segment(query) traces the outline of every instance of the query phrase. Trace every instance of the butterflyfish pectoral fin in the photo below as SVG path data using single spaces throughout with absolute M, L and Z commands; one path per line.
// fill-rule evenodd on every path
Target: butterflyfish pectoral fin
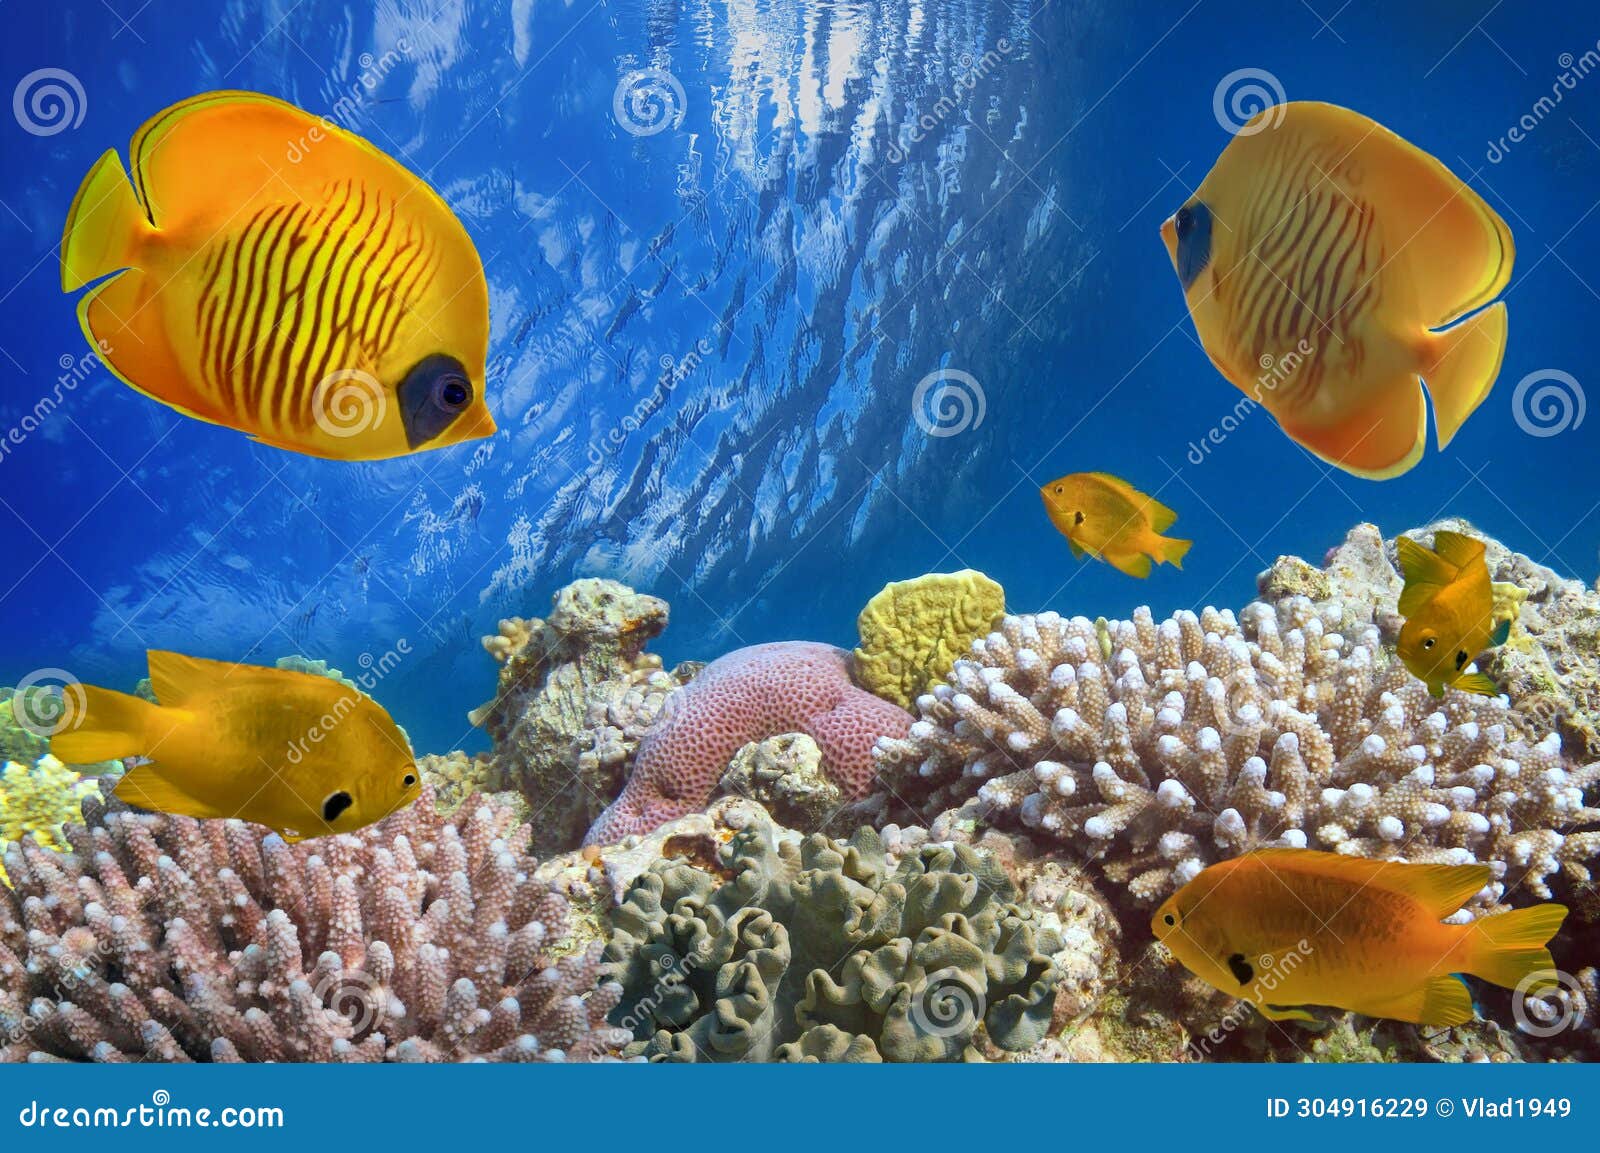
M 1328 425 L 1303 425 L 1279 419 L 1285 433 L 1319 458 L 1357 477 L 1375 480 L 1389 479 L 1409 471 L 1422 457 L 1426 442 L 1427 404 L 1421 384 L 1414 375 L 1396 379 L 1378 390 L 1374 399 L 1339 421 Z

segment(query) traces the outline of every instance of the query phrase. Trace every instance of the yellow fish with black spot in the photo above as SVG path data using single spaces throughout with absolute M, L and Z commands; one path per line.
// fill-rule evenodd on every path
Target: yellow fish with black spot
M 489 299 L 482 264 L 464 228 L 432 188 L 370 143 L 282 101 L 252 92 L 218 90 L 176 104 L 147 121 L 132 138 L 130 184 L 115 149 L 103 154 L 83 181 L 69 212 L 61 246 L 61 284 L 68 293 L 109 275 L 78 302 L 80 324 L 106 366 L 131 387 L 186 415 L 242 431 L 276 447 L 320 457 L 354 460 L 389 458 L 484 437 L 496 431 L 484 395 Z
M 1203 347 L 1222 375 L 1269 410 L 1288 436 L 1327 462 L 1358 476 L 1381 480 L 1406 472 L 1420 460 L 1427 441 L 1428 406 L 1419 377 L 1426 383 L 1441 451 L 1487 396 L 1501 368 L 1508 332 L 1506 305 L 1493 302 L 1510 281 L 1515 245 L 1505 221 L 1440 161 L 1357 112 L 1325 103 L 1291 102 L 1266 108 L 1239 131 L 1191 198 L 1160 229 Z
M 1397 606 L 1404 619 L 1396 649 L 1407 669 L 1427 684 L 1431 695 L 1440 698 L 1447 687 L 1481 695 L 1498 695 L 1499 689 L 1487 675 L 1466 670 L 1483 650 L 1506 643 L 1515 611 L 1515 596 L 1497 596 L 1486 562 L 1484 541 L 1441 529 L 1435 533 L 1432 550 L 1405 536 L 1398 537 L 1397 550 L 1405 581 Z
M 1442 923 L 1492 880 L 1489 865 L 1409 864 L 1302 849 L 1263 849 L 1207 867 L 1159 907 L 1151 922 L 1152 931 L 1188 969 L 1214 987 L 1250 1003 L 1269 1020 L 1314 1020 L 1301 1006 L 1322 1005 L 1424 1025 L 1460 1025 L 1475 1017 L 1470 992 L 1455 973 L 1466 973 L 1506 988 L 1549 988 L 1535 975 L 1555 969 L 1547 943 L 1561 927 L 1568 910 L 1559 904 L 1543 904 L 1458 924 Z
M 1075 557 L 1089 555 L 1105 560 L 1127 575 L 1145 579 L 1151 571 L 1152 560 L 1182 568 L 1181 561 L 1193 543 L 1160 535 L 1176 521 L 1177 513 L 1119 478 L 1101 471 L 1066 475 L 1040 489 L 1049 519 L 1067 539 Z
M 88 685 L 73 686 L 63 694 L 67 709 L 50 751 L 66 763 L 83 764 L 134 756 L 147 759 L 118 780 L 116 796 L 139 808 L 200 818 L 236 818 L 265 825 L 292 841 L 362 828 L 415 801 L 421 784 L 410 745 L 389 715 L 369 697 L 331 678 L 296 671 L 214 661 L 154 649 L 148 653 L 151 684 L 158 702 Z

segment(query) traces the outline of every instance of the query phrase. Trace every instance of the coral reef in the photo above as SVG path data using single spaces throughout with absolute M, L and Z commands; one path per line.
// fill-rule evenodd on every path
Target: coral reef
M 533 849 L 540 857 L 577 847 L 590 825 L 621 791 L 630 757 L 681 678 L 662 669 L 660 659 L 642 648 L 667 625 L 667 604 L 610 580 L 582 579 L 557 591 L 548 618 L 503 620 L 497 634 L 483 639 L 484 648 L 501 664 L 495 697 L 469 716 L 493 738 L 493 751 L 483 767 L 482 786 L 493 792 L 517 790 L 535 815 Z
M 1003 587 L 979 571 L 966 569 L 953 573 L 929 573 L 911 580 L 889 583 L 867 603 L 857 618 L 860 645 L 854 652 L 856 680 L 863 688 L 909 709 L 919 695 L 946 676 L 956 659 L 965 653 L 972 643 L 990 632 L 1006 613 Z
M 804 642 L 781 642 L 738 649 L 705 666 L 684 690 L 670 697 L 665 711 L 641 739 L 632 770 L 620 795 L 589 829 L 584 843 L 602 844 L 647 831 L 664 822 L 706 804 L 737 751 L 746 744 L 786 733 L 805 733 L 821 748 L 824 769 L 848 799 L 862 796 L 871 790 L 874 772 L 871 750 L 879 736 L 904 736 L 912 719 L 905 710 L 854 685 L 848 653 L 831 646 Z
M 1493 907 L 1521 886 L 1546 898 L 1552 873 L 1588 883 L 1588 862 L 1600 849 L 1600 810 L 1587 806 L 1584 793 L 1600 779 L 1600 763 L 1581 768 L 1563 759 L 1558 736 L 1541 733 L 1502 700 L 1450 692 L 1441 702 L 1384 653 L 1376 627 L 1342 619 L 1348 633 L 1333 632 L 1334 611 L 1294 595 L 1273 606 L 1257 601 L 1236 618 L 1230 611 L 1181 612 L 1158 625 L 1146 608 L 1105 626 L 1052 613 L 1009 617 L 917 705 L 921 716 L 906 738 L 881 740 L 875 754 L 889 790 L 929 817 L 966 800 L 967 815 L 1036 829 L 1102 861 L 1105 872 L 1143 902 L 1158 900 L 1217 859 L 1265 845 L 1303 845 L 1377 857 L 1492 864 L 1495 878 L 1478 903 Z M 931 825 L 936 837 L 952 818 L 949 813 Z M 1103 657 L 1102 633 L 1109 633 L 1111 657 Z
M 735 754 L 720 782 L 721 792 L 755 798 L 785 826 L 810 832 L 823 831 L 845 803 L 840 787 L 825 773 L 821 749 L 809 735 L 790 733 L 747 744 Z
M 1477 664 L 1508 694 L 1515 709 L 1540 728 L 1560 731 L 1568 758 L 1582 762 L 1600 759 L 1600 591 L 1560 575 L 1481 533 L 1463 519 L 1449 518 L 1403 533 L 1427 545 L 1441 528 L 1485 540 L 1487 564 L 1498 593 L 1516 591 L 1522 603 L 1509 641 L 1481 658 Z M 1376 624 L 1382 641 L 1393 644 L 1402 622 L 1395 605 L 1404 582 L 1398 570 L 1394 539 L 1385 540 L 1375 525 L 1361 524 L 1352 529 L 1318 570 L 1296 557 L 1283 557 L 1257 579 L 1263 599 L 1274 603 L 1289 595 L 1306 594 L 1324 611 L 1336 614 L 1333 623 L 1339 632 Z
M 0 771 L 0 886 L 9 882 L 3 859 L 6 846 L 30 834 L 45 848 L 60 849 L 67 847 L 62 835 L 62 825 L 77 815 L 81 798 L 96 790 L 94 780 L 82 777 L 53 756 L 44 753 L 33 765 L 10 761 Z
M 0 763 L 13 762 L 25 765 L 32 765 L 49 751 L 48 735 L 53 723 L 60 718 L 59 702 L 51 699 L 48 689 L 41 687 L 25 688 L 20 695 L 14 688 L 0 688 Z
M 622 991 L 599 977 L 601 945 L 570 938 L 567 902 L 546 883 L 532 879 L 525 849 L 530 831 L 491 799 L 468 800 L 455 818 L 438 814 L 429 788 L 414 806 L 363 830 L 290 845 L 255 825 L 136 813 L 107 795 L 83 801 L 84 823 L 64 830 L 72 851 L 56 854 L 27 837 L 6 852 L 14 890 L 0 889 L 0 1060 L 316 1060 L 320 1061 L 585 1060 L 611 1055 L 627 1037 L 603 1022 Z
M 1064 947 L 1057 931 L 1015 900 L 1013 884 L 993 859 L 964 845 L 920 847 L 892 865 L 880 836 L 866 828 L 844 843 L 813 834 L 796 843 L 780 837 L 757 814 L 706 862 L 659 861 L 639 877 L 614 915 L 605 971 L 624 988 L 611 1020 L 638 1038 L 626 1051 L 656 1060 L 921 1061 L 977 1059 L 984 1044 L 1015 1052 L 1036 1044 L 1049 1028 L 1059 974 L 1049 955 Z

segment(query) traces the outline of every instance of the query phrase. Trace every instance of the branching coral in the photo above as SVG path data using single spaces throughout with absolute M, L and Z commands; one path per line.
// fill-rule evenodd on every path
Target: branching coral
M 867 603 L 857 618 L 860 645 L 854 652 L 856 678 L 863 688 L 905 707 L 910 707 L 918 696 L 947 675 L 955 660 L 966 652 L 971 643 L 987 634 L 1005 614 L 1005 594 L 1000 585 L 979 571 L 967 569 L 954 573 L 929 573 L 911 580 L 889 583 Z
M 0 772 L 0 885 L 8 881 L 2 858 L 7 845 L 31 833 L 44 846 L 51 849 L 65 849 L 61 825 L 77 816 L 80 798 L 96 790 L 93 779 L 84 778 L 51 755 L 45 753 L 32 766 L 8 761 Z
M 1553 872 L 1583 882 L 1600 844 L 1600 810 L 1586 806 L 1584 793 L 1600 779 L 1600 765 L 1577 767 L 1563 761 L 1558 737 L 1536 733 L 1502 701 L 1451 692 L 1438 702 L 1398 664 L 1388 664 L 1373 625 L 1348 636 L 1333 632 L 1310 601 L 1291 596 L 1276 607 L 1252 604 L 1239 622 L 1230 611 L 1182 612 L 1158 625 L 1146 609 L 1104 627 L 1050 613 L 1009 617 L 918 704 L 921 717 L 906 739 L 881 741 L 876 753 L 887 785 L 926 814 L 936 813 L 977 794 L 968 806 L 993 819 L 1020 821 L 1103 861 L 1106 872 L 1144 902 L 1159 899 L 1212 861 L 1267 844 L 1306 845 L 1369 856 L 1426 861 L 1489 861 L 1496 878 L 1479 902 L 1495 904 L 1518 883 L 1544 898 Z
M 660 861 L 636 881 L 613 918 L 608 971 L 625 989 L 612 1021 L 631 1029 L 638 1040 L 628 1051 L 658 1060 L 928 1061 L 976 1058 L 980 1038 L 1009 1051 L 1024 1049 L 1041 1039 L 1050 1021 L 1058 973 L 1048 954 L 1062 947 L 1055 933 L 1014 901 L 1013 885 L 992 859 L 965 846 L 924 846 L 891 867 L 878 834 L 864 828 L 847 843 L 812 834 L 797 845 L 777 840 L 769 827 L 753 823 L 722 846 L 718 860 L 705 866 Z
M 821 749 L 824 769 L 848 799 L 870 792 L 874 773 L 871 751 L 878 737 L 905 735 L 912 718 L 903 709 L 854 685 L 848 653 L 830 646 L 805 642 L 780 642 L 737 649 L 706 666 L 684 690 L 672 696 L 661 718 L 644 735 L 629 779 L 615 802 L 596 820 L 584 840 L 590 844 L 607 844 L 648 830 L 706 804 L 737 750 L 751 742 L 791 732 L 808 734 Z
M 484 647 L 501 665 L 495 697 L 470 715 L 471 722 L 487 730 L 495 745 L 484 768 L 483 785 L 492 791 L 519 791 L 536 816 L 533 850 L 542 856 L 576 847 L 593 821 L 621 791 L 629 757 L 681 679 L 662 669 L 660 659 L 642 648 L 666 626 L 667 604 L 610 580 L 583 579 L 558 591 L 548 619 L 502 621 L 498 634 L 484 638 Z
M 71 853 L 55 853 L 26 838 L 6 854 L 14 891 L 0 888 L 0 1059 L 400 1061 L 593 1059 L 627 1039 L 603 1023 L 621 989 L 599 981 L 600 943 L 565 955 L 568 909 L 563 897 L 529 875 L 528 829 L 490 800 L 469 800 L 454 818 L 437 814 L 431 788 L 414 805 L 365 830 L 289 845 L 255 825 L 136 813 L 111 798 L 84 800 L 84 824 L 66 826 Z

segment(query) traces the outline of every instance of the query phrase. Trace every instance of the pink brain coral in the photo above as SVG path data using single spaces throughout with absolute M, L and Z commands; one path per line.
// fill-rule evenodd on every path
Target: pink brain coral
M 789 732 L 810 734 L 822 752 L 824 769 L 850 799 L 870 792 L 874 773 L 871 751 L 879 736 L 905 737 L 913 718 L 905 710 L 856 686 L 851 678 L 849 653 L 830 645 L 806 642 L 777 642 L 738 649 L 707 665 L 694 680 L 670 698 L 662 717 L 642 739 L 632 773 L 617 800 L 590 826 L 585 844 L 609 844 L 631 834 L 644 833 L 707 804 L 735 752 L 748 743 Z

